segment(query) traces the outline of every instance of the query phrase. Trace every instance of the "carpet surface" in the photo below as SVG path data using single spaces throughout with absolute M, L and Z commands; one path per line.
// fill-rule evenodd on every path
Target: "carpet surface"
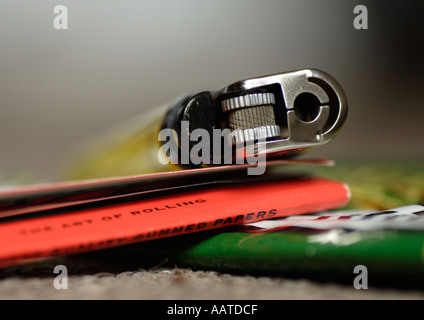
M 319 282 L 306 279 L 294 279 L 279 277 L 240 275 L 219 272 L 212 270 L 192 270 L 187 268 L 150 266 L 137 267 L 118 263 L 110 264 L 97 260 L 77 257 L 68 257 L 49 260 L 0 270 L 0 299 L 28 299 L 35 300 L 39 299 L 102 300 L 126 300 L 143 299 L 147 300 L 174 299 L 181 300 L 189 299 L 246 300 L 250 299 L 257 300 L 281 300 L 285 299 L 294 300 L 300 299 L 305 300 L 320 299 L 327 300 L 366 300 L 370 299 L 381 300 L 424 299 L 424 291 L 416 288 L 407 288 L 403 289 L 386 287 L 374 287 L 370 285 L 368 289 L 356 290 L 353 285 L 354 276 L 352 273 L 352 283 Z M 54 282 L 58 274 L 53 273 L 54 267 L 59 264 L 67 266 L 68 272 L 67 289 L 55 289 Z

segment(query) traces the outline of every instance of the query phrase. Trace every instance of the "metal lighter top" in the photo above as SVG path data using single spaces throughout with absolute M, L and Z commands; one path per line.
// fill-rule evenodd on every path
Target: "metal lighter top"
M 228 142 L 231 146 L 233 158 L 242 148 L 244 157 L 254 156 L 260 154 L 265 154 L 267 158 L 284 157 L 292 156 L 305 149 L 324 144 L 331 140 L 341 128 L 347 116 L 347 101 L 343 90 L 336 80 L 324 72 L 313 69 L 306 69 L 296 71 L 281 73 L 238 81 L 215 91 L 204 91 L 185 98 L 176 103 L 164 119 L 162 128 L 173 128 L 177 133 L 175 143 L 183 153 L 183 138 L 191 136 L 199 128 L 206 130 L 211 135 L 215 129 L 229 129 Z M 217 153 L 212 148 L 217 146 L 210 145 L 209 153 L 211 160 L 210 164 L 221 164 L 220 159 L 212 155 Z M 180 124 L 185 121 L 190 125 L 183 128 Z M 189 148 L 194 147 L 195 143 L 188 143 Z M 247 148 L 249 142 L 253 147 Z

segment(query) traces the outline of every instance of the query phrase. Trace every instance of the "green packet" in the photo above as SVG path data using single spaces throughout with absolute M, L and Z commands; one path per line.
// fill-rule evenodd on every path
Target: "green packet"
M 413 205 L 382 212 L 358 210 L 327 212 L 311 215 L 294 216 L 280 219 L 270 220 L 228 228 L 223 231 L 205 232 L 180 236 L 169 239 L 155 240 L 103 251 L 100 255 L 121 259 L 136 261 L 164 261 L 167 265 L 200 269 L 212 269 L 216 271 L 260 275 L 272 275 L 315 278 L 352 281 L 355 275 L 354 271 L 356 266 L 365 266 L 371 283 L 422 283 L 424 279 L 424 215 L 424 206 Z

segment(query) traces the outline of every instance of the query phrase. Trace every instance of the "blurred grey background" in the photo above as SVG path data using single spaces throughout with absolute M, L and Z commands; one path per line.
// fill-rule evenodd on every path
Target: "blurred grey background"
M 424 22 L 422 18 L 424 7 L 423 1 L 269 1 L 234 0 L 194 1 L 145 1 L 133 0 L 111 1 L 56 0 L 32 1 L 1 0 L 0 8 L 0 172 L 34 171 L 43 176 L 54 176 L 56 169 L 75 147 L 86 138 L 102 130 L 189 92 L 218 88 L 244 78 L 309 67 L 321 69 L 337 79 L 347 94 L 349 105 L 348 119 L 341 133 L 329 144 L 311 151 L 309 155 L 339 158 L 424 158 L 423 126 L 424 112 Z M 66 5 L 69 16 L 69 30 L 53 29 L 53 8 L 57 5 Z M 360 3 L 368 8 L 368 30 L 354 30 L 354 7 Z

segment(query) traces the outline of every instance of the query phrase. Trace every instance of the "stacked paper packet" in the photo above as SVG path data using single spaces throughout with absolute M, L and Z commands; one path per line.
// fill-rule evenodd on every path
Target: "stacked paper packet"
M 347 204 L 350 196 L 349 188 L 341 182 L 283 170 L 272 171 L 274 167 L 302 162 L 302 160 L 283 160 L 268 164 L 268 173 L 261 176 L 247 176 L 245 172 L 247 165 L 215 167 L 144 175 L 47 184 L 13 188 L 0 192 L 0 265 L 4 267 L 37 259 L 86 252 L 156 239 L 174 237 L 189 233 L 195 233 L 258 221 L 339 208 Z M 325 161 L 305 161 L 305 163 L 325 164 Z

